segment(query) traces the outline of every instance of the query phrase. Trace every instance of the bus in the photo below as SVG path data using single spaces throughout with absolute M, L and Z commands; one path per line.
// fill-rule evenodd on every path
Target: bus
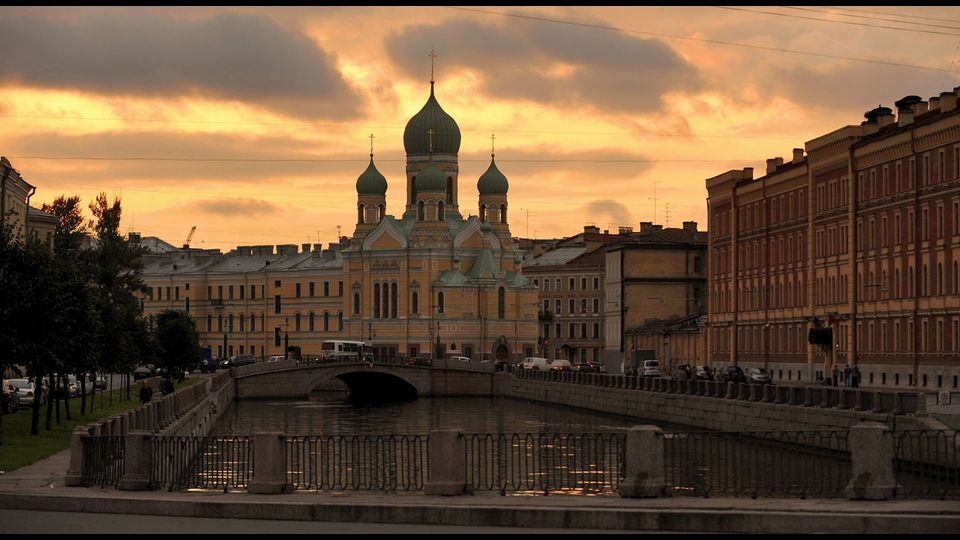
M 347 359 L 368 361 L 372 361 L 373 357 L 373 350 L 370 344 L 360 341 L 336 340 L 328 340 L 321 343 L 321 360 L 336 360 Z

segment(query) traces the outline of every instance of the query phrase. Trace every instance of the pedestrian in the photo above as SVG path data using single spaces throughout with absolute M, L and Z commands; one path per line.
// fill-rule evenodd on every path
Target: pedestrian
M 840 374 L 838 366 L 834 365 L 836 366 L 833 366 L 832 375 L 832 384 L 833 386 L 837 386 L 839 381 L 839 374 Z
M 859 366 L 855 365 L 852 371 L 852 383 L 854 388 L 859 388 L 859 384 L 861 375 L 860 371 Z
M 849 365 L 846 365 L 843 371 L 843 374 L 844 386 L 850 386 L 851 384 L 851 369 Z
M 162 383 L 160 388 L 163 394 L 166 395 L 174 392 L 174 385 L 171 378 L 168 376 Z
M 142 405 L 144 405 L 149 402 L 152 396 L 152 392 L 145 382 L 141 382 L 141 386 L 139 392 L 139 398 Z

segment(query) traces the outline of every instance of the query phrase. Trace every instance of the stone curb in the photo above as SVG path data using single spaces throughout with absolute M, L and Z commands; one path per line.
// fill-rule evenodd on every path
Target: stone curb
M 406 503 L 385 503 L 349 501 L 274 501 L 259 497 L 251 501 L 165 498 L 152 499 L 0 493 L 0 508 L 45 511 L 163 515 L 190 517 L 411 524 L 497 527 L 526 527 L 681 532 L 770 533 L 794 532 L 799 533 L 953 533 L 960 528 L 960 512 L 936 513 L 889 512 L 885 513 L 765 510 L 737 508 L 618 508 L 554 506 L 528 504 L 521 507 L 509 504 L 445 504 L 422 498 Z

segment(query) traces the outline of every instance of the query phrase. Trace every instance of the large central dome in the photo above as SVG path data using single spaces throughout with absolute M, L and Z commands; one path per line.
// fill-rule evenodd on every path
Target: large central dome
M 425 155 L 429 153 L 430 144 L 430 137 L 427 131 L 432 129 L 432 153 L 436 155 L 458 155 L 461 139 L 461 134 L 458 126 L 454 119 L 442 109 L 434 95 L 433 83 L 431 83 L 431 90 L 429 98 L 421 110 L 411 118 L 406 126 L 403 137 L 405 150 L 408 155 L 421 154 Z

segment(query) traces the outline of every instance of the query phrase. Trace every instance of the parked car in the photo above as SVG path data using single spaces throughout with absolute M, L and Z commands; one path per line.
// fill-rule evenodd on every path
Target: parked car
M 691 368 L 688 364 L 681 364 L 673 367 L 672 374 L 673 378 L 677 380 L 689 380 L 693 378 Z
M 29 408 L 33 406 L 36 395 L 36 387 L 35 383 L 27 379 L 10 379 L 10 382 L 13 388 L 17 391 L 18 397 L 18 406 L 21 408 Z M 41 394 L 40 398 L 42 401 L 43 397 Z
M 749 378 L 749 382 L 753 384 L 772 384 L 772 378 L 770 372 L 764 368 L 750 368 L 748 371 Z
M 526 357 L 520 365 L 519 367 L 522 369 L 545 370 L 549 369 L 550 360 L 545 358 L 539 357 Z
M 412 358 L 407 360 L 405 364 L 409 366 L 413 366 L 432 367 L 432 360 L 428 358 Z
M 706 366 L 698 366 L 694 371 L 693 376 L 695 380 L 705 380 L 709 381 L 714 380 L 715 374 L 713 368 Z
M 747 381 L 746 377 L 742 369 L 738 366 L 727 366 L 721 371 L 720 381 L 723 382 L 746 383 Z
M 572 371 L 573 367 L 570 361 L 566 359 L 554 359 L 549 365 L 549 370 L 559 372 Z
M 284 356 L 280 355 L 274 355 L 267 358 L 266 362 L 271 363 L 275 363 L 284 360 Z
M 462 356 L 453 356 L 449 358 L 451 361 L 468 363 L 472 360 L 468 357 Z
M 644 360 L 640 367 L 640 371 L 639 375 L 643 377 L 658 377 L 661 375 L 659 367 L 659 362 L 656 360 Z
M 93 382 L 95 388 L 99 390 L 106 390 L 108 383 L 107 379 L 105 375 L 101 373 L 102 374 L 96 374 L 95 378 Z
M 132 373 L 134 381 L 138 381 L 144 379 L 154 376 L 153 370 L 146 366 L 141 365 L 135 368 Z
M 5 380 L 3 386 L 2 397 L 0 397 L 0 411 L 4 414 L 16 413 L 19 409 L 19 395 L 17 391 L 10 382 L 9 380 Z

